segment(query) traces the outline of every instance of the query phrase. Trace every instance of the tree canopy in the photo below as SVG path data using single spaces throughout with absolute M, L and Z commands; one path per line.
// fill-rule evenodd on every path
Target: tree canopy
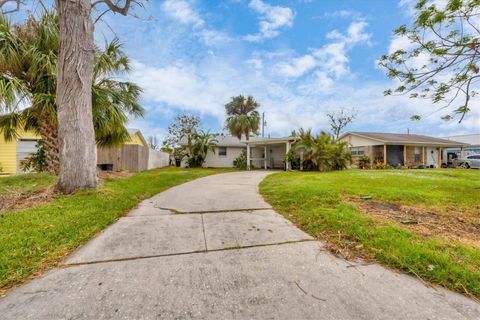
M 409 94 L 411 98 L 420 98 L 429 99 L 435 104 L 441 104 L 437 110 L 444 110 L 443 119 L 448 120 L 458 117 L 460 123 L 473 106 L 472 101 L 478 93 L 478 86 L 480 79 L 479 67 L 480 47 L 480 0 L 450 0 L 441 5 L 421 0 L 415 5 L 415 17 L 412 26 L 402 25 L 394 31 L 395 35 L 407 39 L 409 44 L 387 55 L 383 55 L 380 60 L 379 65 L 387 70 L 389 77 L 397 80 L 400 84 L 397 88 L 384 91 L 385 95 L 404 94 Z M 412 121 L 421 119 L 421 114 L 411 116 Z

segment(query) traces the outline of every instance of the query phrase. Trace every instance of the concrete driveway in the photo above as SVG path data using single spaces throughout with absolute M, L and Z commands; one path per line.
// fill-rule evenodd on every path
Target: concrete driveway
M 377 264 L 361 265 L 339 259 L 322 249 L 322 244 L 301 231 L 270 208 L 258 193 L 258 183 L 269 173 L 260 171 L 221 174 L 202 178 L 171 189 L 143 202 L 127 216 L 118 221 L 65 260 L 62 266 L 15 290 L 0 301 L 0 319 L 305 319 L 480 319 L 480 304 L 448 290 L 430 288 L 414 278 L 387 270 Z

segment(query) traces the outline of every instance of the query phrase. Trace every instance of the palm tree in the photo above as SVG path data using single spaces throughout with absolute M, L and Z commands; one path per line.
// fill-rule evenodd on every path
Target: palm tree
M 191 154 L 188 154 L 188 163 L 190 167 L 201 167 L 203 164 L 209 151 L 215 152 L 215 147 L 217 146 L 218 140 L 215 139 L 215 135 L 211 134 L 209 131 L 205 132 L 201 130 L 195 133 L 191 151 Z
M 348 150 L 348 143 L 334 141 L 330 135 L 324 132 L 322 132 L 314 137 L 310 128 L 307 130 L 300 128 L 298 133 L 294 131 L 293 135 L 299 137 L 299 141 L 295 144 L 294 149 L 296 152 L 303 153 L 304 168 L 316 169 L 321 171 L 338 170 L 345 169 L 351 160 L 351 156 Z
M 231 101 L 225 105 L 227 117 L 225 126 L 233 136 L 235 136 L 240 140 L 244 134 L 248 142 L 251 133 L 258 133 L 260 121 L 260 115 L 256 109 L 260 106 L 251 95 L 246 98 L 242 95 L 231 97 Z
M 11 25 L 4 17 L 0 16 L 0 114 L 0 131 L 7 140 L 15 139 L 22 130 L 31 130 L 40 135 L 42 144 L 45 149 L 49 172 L 57 174 L 59 167 L 58 131 L 56 93 L 57 60 L 59 49 L 59 23 L 57 15 L 51 12 L 46 12 L 38 20 L 31 16 L 23 25 Z M 96 47 L 92 91 L 92 112 L 97 144 L 101 146 L 111 146 L 123 143 L 129 136 L 125 126 L 129 115 L 136 117 L 143 115 L 144 109 L 137 103 L 142 89 L 132 83 L 115 80 L 113 76 L 129 71 L 129 60 L 122 51 L 118 40 L 114 40 L 102 50 Z

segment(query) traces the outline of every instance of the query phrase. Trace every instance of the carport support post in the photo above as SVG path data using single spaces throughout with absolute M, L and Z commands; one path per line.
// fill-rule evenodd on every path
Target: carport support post
M 442 152 L 443 152 L 441 147 L 439 147 L 438 156 L 438 167 L 441 168 L 442 164 Z
M 384 160 L 383 158 L 384 162 L 385 167 L 387 164 L 387 146 L 388 145 L 384 144 Z
M 264 146 L 264 169 L 267 170 L 267 148 L 268 147 Z
M 250 161 L 251 163 L 250 156 L 250 146 L 248 142 L 247 143 L 247 170 L 250 170 L 251 168 L 251 166 Z
M 425 163 L 425 148 L 426 147 L 422 146 L 422 163 L 425 167 L 426 164 Z
M 403 147 L 403 160 L 404 166 L 407 166 L 407 147 L 405 144 Z
M 291 145 L 290 147 L 290 143 L 288 140 L 286 143 L 286 155 L 288 155 Z M 286 169 L 287 171 L 290 170 L 290 161 L 286 161 Z

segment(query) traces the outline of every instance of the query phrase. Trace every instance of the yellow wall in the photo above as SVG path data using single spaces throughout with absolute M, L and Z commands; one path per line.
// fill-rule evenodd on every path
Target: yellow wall
M 5 141 L 3 136 L 0 132 L 0 168 L 4 169 L 0 174 L 4 174 L 6 173 L 11 174 L 16 173 L 17 161 L 17 157 L 16 140 L 10 141 Z M 23 132 L 19 132 L 19 139 L 39 139 L 39 136 L 32 132 L 27 132 L 21 131 Z
M 11 173 L 16 173 L 16 140 L 8 142 L 4 140 L 3 136 L 0 136 L 0 167 L 2 170 L 0 174 Z
M 143 146 L 147 146 L 146 144 L 138 132 L 131 136 L 131 140 L 126 142 L 125 144 L 134 144 Z

